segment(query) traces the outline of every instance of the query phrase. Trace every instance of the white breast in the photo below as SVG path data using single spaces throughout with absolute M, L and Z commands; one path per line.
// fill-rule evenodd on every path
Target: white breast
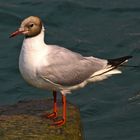
M 19 63 L 19 69 L 21 73 L 21 74 L 26 81 L 30 83 L 31 83 L 35 80 L 36 76 L 36 66 L 37 64 L 34 59 L 35 57 L 36 56 L 32 53 L 30 52 L 26 52 L 26 54 L 24 49 L 22 49 L 20 54 Z M 24 48 L 23 46 L 22 48 Z
M 47 60 L 43 59 L 45 58 L 44 56 L 46 55 L 47 57 L 47 48 L 42 38 L 42 34 L 39 34 L 38 36 L 31 38 L 24 39 L 20 55 L 19 60 L 19 69 L 21 73 L 21 74 L 25 80 L 26 81 L 30 84 L 34 86 L 39 87 L 41 86 L 42 82 L 37 75 L 37 68 L 45 64 L 46 66 Z

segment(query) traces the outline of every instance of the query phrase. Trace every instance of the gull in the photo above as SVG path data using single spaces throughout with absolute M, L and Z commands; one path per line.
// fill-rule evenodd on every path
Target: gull
M 40 18 L 36 16 L 29 16 L 22 21 L 20 26 L 17 30 L 10 35 L 10 38 L 20 34 L 24 34 L 24 39 L 22 45 L 19 58 L 19 69 L 22 76 L 25 81 L 31 85 L 35 87 L 48 90 L 53 92 L 53 112 L 49 114 L 45 112 L 44 116 L 47 118 L 55 120 L 54 121 L 53 125 L 58 126 L 62 126 L 66 121 L 66 95 L 77 89 L 82 88 L 89 83 L 103 80 L 110 76 L 114 74 L 119 74 L 122 72 L 118 68 L 124 63 L 128 61 L 129 58 L 132 58 L 132 56 L 126 56 L 114 59 L 102 59 L 91 56 L 85 57 L 80 54 L 59 46 L 57 45 L 50 45 L 45 43 L 44 41 L 45 29 L 43 24 Z M 63 110 L 62 115 L 62 119 L 55 119 L 58 117 L 57 96 L 57 92 L 60 92 L 62 96 L 62 106 Z

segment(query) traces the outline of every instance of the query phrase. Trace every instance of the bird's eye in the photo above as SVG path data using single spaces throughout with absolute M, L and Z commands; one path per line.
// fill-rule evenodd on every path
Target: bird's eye
M 30 27 L 33 27 L 34 25 L 35 24 L 30 24 Z

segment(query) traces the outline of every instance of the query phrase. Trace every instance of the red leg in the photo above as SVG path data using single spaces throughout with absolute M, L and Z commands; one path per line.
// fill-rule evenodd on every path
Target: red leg
M 55 91 L 53 91 L 54 102 L 53 107 L 53 112 L 49 114 L 44 114 L 43 116 L 49 119 L 53 119 L 57 117 L 57 92 Z
M 53 125 L 59 126 L 63 126 L 61 125 L 65 124 L 66 120 L 66 96 L 62 95 L 62 99 L 63 109 L 63 115 L 61 120 L 55 121 Z

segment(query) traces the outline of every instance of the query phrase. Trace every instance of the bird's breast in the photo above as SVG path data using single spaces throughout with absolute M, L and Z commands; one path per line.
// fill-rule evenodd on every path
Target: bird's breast
M 31 84 L 33 84 L 36 80 L 37 79 L 36 72 L 37 62 L 38 64 L 37 59 L 36 61 L 37 57 L 37 55 L 35 59 L 35 57 L 34 54 L 33 54 L 29 52 L 26 52 L 25 54 L 24 50 L 21 50 L 20 56 L 19 59 L 19 69 L 22 76 L 25 80 L 26 81 Z
M 44 58 L 47 58 L 43 56 L 46 56 L 46 52 L 44 55 L 45 50 L 41 52 L 42 51 L 37 51 L 33 49 L 34 50 L 30 50 L 26 48 L 23 46 L 20 53 L 19 62 L 19 69 L 21 74 L 25 81 L 31 85 L 39 88 L 48 89 L 54 89 L 54 86 L 41 78 L 38 74 L 37 72 L 38 68 L 43 67 L 41 66 L 47 65 L 47 59 Z

